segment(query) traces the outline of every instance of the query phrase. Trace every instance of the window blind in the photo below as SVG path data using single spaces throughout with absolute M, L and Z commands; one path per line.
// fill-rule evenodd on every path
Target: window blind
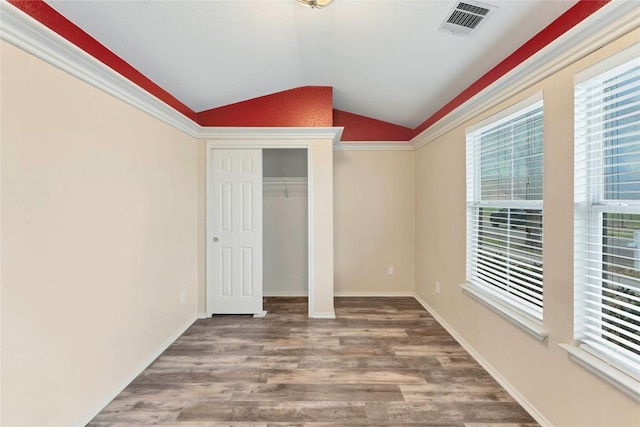
M 486 125 L 467 134 L 467 282 L 514 308 L 538 319 L 542 320 L 543 294 L 542 231 L 543 219 L 543 101 L 537 101 L 514 113 Z
M 582 347 L 640 380 L 640 59 L 635 59 L 575 86 L 575 252 L 575 336 Z

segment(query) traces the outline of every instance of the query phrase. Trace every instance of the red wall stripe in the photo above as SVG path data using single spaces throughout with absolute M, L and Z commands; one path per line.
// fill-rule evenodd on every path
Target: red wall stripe
M 196 122 L 203 126 L 259 127 L 331 127 L 333 123 L 332 114 L 332 87 L 307 86 L 276 93 L 197 113 Z
M 422 123 L 414 130 L 413 137 L 418 135 L 493 83 L 575 26 L 607 4 L 611 0 L 580 0 L 580 1 L 501 62 L 431 116 Z
M 333 125 L 339 127 L 345 127 L 341 139 L 345 141 L 409 141 L 412 137 L 413 133 L 413 129 L 355 114 L 340 110 L 333 109 Z
M 89 54 L 140 87 L 189 118 L 195 121 L 195 112 L 145 76 L 129 64 L 48 5 L 43 0 L 7 0 L 13 5 Z

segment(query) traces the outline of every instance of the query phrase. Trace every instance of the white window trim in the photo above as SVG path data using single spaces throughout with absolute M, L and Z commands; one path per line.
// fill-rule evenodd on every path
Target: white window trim
M 537 319 L 527 316 L 521 312 L 513 309 L 509 306 L 503 303 L 501 299 L 491 296 L 486 290 L 471 283 L 466 283 L 461 286 L 464 293 L 472 297 L 485 306 L 501 316 L 532 336 L 541 341 L 545 341 L 549 335 L 548 331 L 543 328 L 541 324 Z
M 536 312 L 515 298 L 511 299 L 501 294 L 469 282 L 461 285 L 463 292 L 512 323 L 524 331 L 541 341 L 545 341 L 549 335 L 548 331 L 544 329 L 542 321 L 536 317 Z M 507 117 L 531 107 L 543 100 L 543 92 L 540 91 L 490 116 L 464 130 L 466 135 L 493 124 L 498 124 Z M 522 208 L 529 207 L 543 209 L 543 201 L 524 201 L 520 203 L 516 202 L 503 203 L 505 207 L 522 204 Z M 501 205 L 500 201 L 485 202 L 475 201 L 474 206 L 485 204 L 493 206 Z M 467 238 L 466 258 L 470 250 L 470 243 Z M 466 224 L 467 231 L 469 227 L 469 221 L 467 216 Z M 467 202 L 467 215 L 469 211 L 469 202 Z M 478 182 L 474 180 L 474 185 L 479 186 Z M 467 145 L 467 150 L 471 149 Z
M 560 343 L 560 347 L 569 353 L 569 358 L 636 401 L 640 403 L 640 380 L 616 366 L 616 360 L 610 360 L 601 352 L 592 348 L 586 343 Z M 636 44 L 574 75 L 574 87 L 590 79 L 605 73 L 636 58 L 640 43 Z M 613 204 L 606 206 L 590 205 L 589 208 L 578 209 L 580 205 L 585 205 L 586 201 L 576 201 L 576 211 L 574 218 L 574 228 L 579 221 L 587 221 L 593 224 L 594 216 L 601 217 L 603 212 L 618 211 L 625 214 L 628 210 L 628 203 L 617 207 Z M 576 293 L 578 284 L 574 284 L 574 296 Z M 595 224 L 601 224 L 602 220 L 596 219 Z M 637 206 L 637 203 L 630 202 L 630 205 Z M 593 193 L 587 196 L 593 198 Z M 587 180 L 586 176 L 581 178 Z
M 591 354 L 586 346 L 577 346 L 572 344 L 562 343 L 558 345 L 568 352 L 571 359 L 597 376 L 604 380 L 636 401 L 640 402 L 640 381 L 637 380 L 607 363 L 600 358 Z
M 491 124 L 496 123 L 513 114 L 525 109 L 538 102 L 543 101 L 543 92 L 540 91 L 511 105 L 500 111 L 484 119 L 465 129 L 465 135 L 474 132 Z

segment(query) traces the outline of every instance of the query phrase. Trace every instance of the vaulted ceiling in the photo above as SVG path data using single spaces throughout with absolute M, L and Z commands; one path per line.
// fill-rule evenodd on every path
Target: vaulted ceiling
M 341 141 L 410 141 L 436 134 L 471 110 L 520 79 L 531 84 L 544 76 L 548 68 L 558 66 L 578 43 L 595 48 L 601 45 L 594 35 L 608 25 L 627 14 L 636 16 L 636 0 L 491 0 L 487 2 L 464 0 L 337 0 L 320 10 L 311 9 L 293 0 L 131 0 L 121 1 L 99 0 L 3 0 L 3 10 L 20 20 L 32 18 L 47 29 L 46 39 L 86 65 L 89 75 L 72 65 L 69 71 L 91 84 L 104 79 L 119 87 L 111 93 L 195 136 L 214 127 L 341 127 Z M 482 20 L 474 30 L 444 23 L 452 14 Z M 470 31 L 469 35 L 452 34 L 462 30 Z M 19 35 L 13 42 L 23 44 Z
M 414 128 L 574 5 L 577 1 L 493 0 L 488 3 L 496 8 L 470 36 L 458 36 L 438 29 L 459 1 L 337 0 L 322 10 L 306 8 L 294 0 L 214 1 L 66 1 L 45 0 L 49 5 L 192 110 L 198 112 L 302 86 L 332 86 L 334 108 L 407 127 Z

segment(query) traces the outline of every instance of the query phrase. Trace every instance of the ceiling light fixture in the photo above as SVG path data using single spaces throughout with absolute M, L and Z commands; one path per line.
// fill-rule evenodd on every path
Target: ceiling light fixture
M 297 2 L 313 9 L 319 9 L 323 8 L 327 6 L 335 0 L 297 0 Z

